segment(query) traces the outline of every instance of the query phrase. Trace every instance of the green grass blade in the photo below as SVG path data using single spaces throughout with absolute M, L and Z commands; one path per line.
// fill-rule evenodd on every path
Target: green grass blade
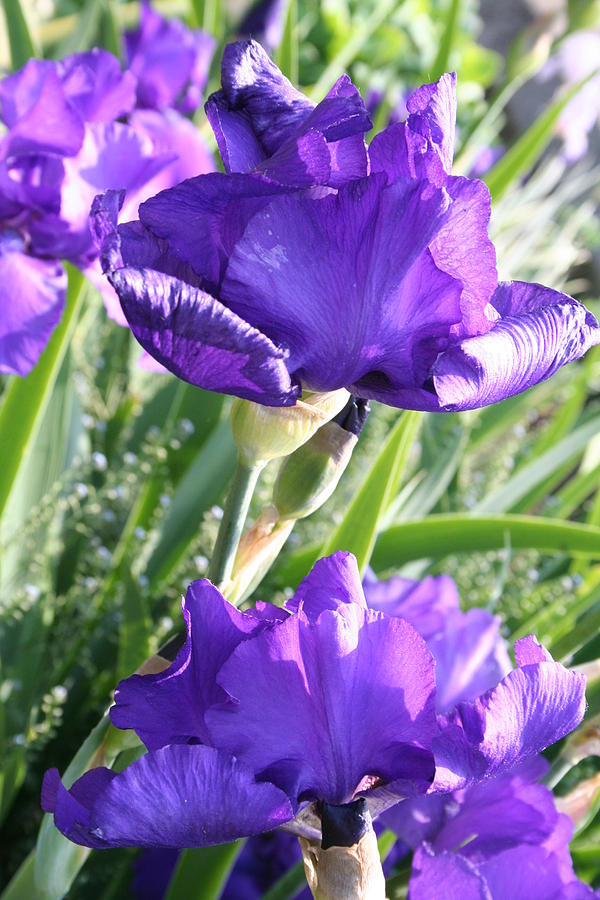
M 360 571 L 364 572 L 369 563 L 381 518 L 397 492 L 404 474 L 409 453 L 422 419 L 418 413 L 408 412 L 403 413 L 389 435 L 381 451 L 339 525 L 325 544 L 321 555 L 325 556 L 337 550 L 349 550 L 356 556 Z
M 5 393 L 0 411 L 0 516 L 4 510 L 20 468 L 34 439 L 53 388 L 75 325 L 81 300 L 82 273 L 70 267 L 66 307 L 61 320 L 36 366 L 26 378 L 14 376 Z
M 444 29 L 439 46 L 437 54 L 430 73 L 430 77 L 432 81 L 439 79 L 441 75 L 448 71 L 449 62 L 458 29 L 461 7 L 461 0 L 450 0 L 445 20 Z
M 284 31 L 277 55 L 276 61 L 280 69 L 292 83 L 298 83 L 299 71 L 298 20 L 297 0 L 288 0 L 285 21 Z
M 535 121 L 486 175 L 483 179 L 487 185 L 494 201 L 498 200 L 513 183 L 528 172 L 537 161 L 554 136 L 555 127 L 562 112 L 569 102 L 578 92 L 597 72 L 592 74 L 571 87 L 564 95 L 548 107 L 544 113 Z
M 427 558 L 441 558 L 449 554 L 478 552 L 503 549 L 508 537 L 512 549 L 534 549 L 551 552 L 561 551 L 576 556 L 588 556 L 600 559 L 600 528 L 538 517 L 510 515 L 481 516 L 458 514 L 432 515 L 426 519 L 397 524 L 379 535 L 372 558 L 372 565 L 378 571 L 394 568 L 411 561 Z
M 306 886 L 306 879 L 304 865 L 301 860 L 289 869 L 284 874 L 263 896 L 262 900 L 293 900 Z
M 181 855 L 167 891 L 166 900 L 218 900 L 243 845 L 243 840 L 232 843 L 208 847 L 204 847 L 184 850 Z
M 578 428 L 557 444 L 530 463 L 522 467 L 506 482 L 478 503 L 474 510 L 477 514 L 506 512 L 511 510 L 536 487 L 559 471 L 571 460 L 582 454 L 588 444 L 600 431 L 600 416 L 597 416 Z
M 19 0 L 2 0 L 10 49 L 12 68 L 19 69 L 31 58 L 39 55 L 36 50 Z

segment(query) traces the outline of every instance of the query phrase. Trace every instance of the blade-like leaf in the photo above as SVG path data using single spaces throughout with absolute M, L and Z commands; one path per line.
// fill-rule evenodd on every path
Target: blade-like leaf
M 285 25 L 282 38 L 277 55 L 277 64 L 286 77 L 293 83 L 297 83 L 298 79 L 299 54 L 298 39 L 298 24 L 297 19 L 298 13 L 297 4 L 297 0 L 288 0 L 285 18 Z
M 369 563 L 381 518 L 398 490 L 405 471 L 409 453 L 421 422 L 421 415 L 413 412 L 404 412 L 390 433 L 384 445 L 341 522 L 324 545 L 321 555 L 328 555 L 337 550 L 349 550 L 356 556 L 360 571 L 364 572 Z
M 439 79 L 441 75 L 448 71 L 450 58 L 457 32 L 461 8 L 461 0 L 449 0 L 448 10 L 445 15 L 445 21 L 444 28 L 436 57 L 431 69 L 430 76 L 431 82 Z
M 19 0 L 2 0 L 10 49 L 12 69 L 20 69 L 29 59 L 38 55 L 36 50 Z
M 218 900 L 244 843 L 242 840 L 233 843 L 221 845 L 183 850 L 180 856 L 166 895 L 166 900 L 214 900 Z

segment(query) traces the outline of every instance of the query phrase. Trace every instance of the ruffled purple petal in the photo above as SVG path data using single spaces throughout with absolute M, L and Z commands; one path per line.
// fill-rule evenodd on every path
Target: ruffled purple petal
M 578 726 L 585 712 L 585 675 L 568 670 L 558 663 L 545 661 L 526 665 L 508 674 L 498 686 L 472 703 L 461 703 L 453 714 L 443 721 L 441 734 L 434 742 L 436 765 L 435 787 L 441 791 L 459 789 L 475 781 L 508 771 L 557 741 Z
M 292 807 L 286 795 L 271 783 L 256 783 L 253 773 L 242 763 L 212 748 L 175 745 L 148 753 L 118 775 L 107 769 L 96 769 L 85 774 L 68 792 L 62 785 L 57 770 L 47 771 L 42 791 L 42 803 L 45 811 L 54 813 L 56 826 L 72 841 L 98 849 L 123 846 L 184 848 L 223 843 L 277 827 L 293 817 Z
M 452 325 L 460 320 L 460 283 L 436 268 L 426 248 L 444 220 L 447 209 L 446 194 L 430 186 L 403 180 L 383 189 L 380 175 L 348 184 L 337 193 L 317 200 L 299 196 L 280 197 L 252 217 L 231 255 L 220 295 L 237 314 L 291 350 L 289 368 L 312 389 L 330 390 L 346 386 L 358 395 L 376 397 L 395 406 L 397 390 L 421 384 L 448 337 Z
M 178 19 L 165 19 L 147 3 L 142 3 L 140 28 L 125 33 L 125 45 L 129 68 L 137 79 L 137 102 L 141 108 L 164 110 L 170 107 L 179 107 L 183 113 L 192 113 L 201 100 L 201 92 L 205 86 L 215 45 L 214 38 L 202 31 L 189 29 Z
M 67 276 L 60 263 L 52 260 L 47 261 L 28 256 L 24 251 L 24 240 L 12 229 L 0 233 L 0 277 L 2 314 L 0 318 L 0 373 L 25 376 L 36 364 L 62 314 L 66 298 Z
M 149 749 L 153 750 L 169 744 L 184 742 L 194 739 L 203 743 L 210 743 L 210 737 L 204 722 L 204 713 L 212 704 L 223 701 L 226 695 L 216 682 L 216 677 L 221 667 L 238 644 L 262 627 L 260 620 L 235 610 L 211 583 L 205 580 L 198 580 L 191 584 L 182 603 L 182 610 L 187 632 L 187 639 L 171 666 L 163 672 L 144 676 L 134 675 L 120 683 L 115 694 L 115 703 L 110 712 L 112 723 L 120 728 L 133 728 Z
M 402 177 L 426 178 L 439 187 L 445 184 L 451 171 L 454 149 L 456 110 L 456 74 L 445 74 L 436 83 L 422 85 L 407 101 L 408 117 L 405 122 L 393 124 L 375 136 L 369 148 L 369 155 L 372 172 L 385 172 L 390 182 Z
M 72 156 L 80 149 L 84 136 L 84 126 L 81 118 L 68 101 L 55 64 L 48 61 L 31 59 L 19 72 L 4 79 L 0 85 L 0 98 L 3 120 L 10 130 L 4 141 L 4 156 L 47 153 L 63 156 Z
M 369 608 L 378 610 L 389 616 L 398 616 L 408 621 L 426 641 L 443 629 L 447 618 L 454 610 L 459 610 L 459 598 L 457 586 L 453 579 L 447 575 L 429 576 L 421 580 L 408 579 L 397 576 L 385 581 L 365 581 L 364 586 L 365 595 Z
M 310 623 L 302 611 L 236 648 L 217 678 L 234 702 L 208 711 L 205 718 L 215 745 L 229 749 L 252 768 L 283 788 L 289 796 L 338 803 L 349 801 L 365 776 L 377 776 L 387 781 L 402 779 L 415 790 L 425 790 L 431 776 L 430 745 L 434 730 L 433 662 L 422 640 L 410 625 L 400 620 L 390 620 L 353 603 L 340 605 L 337 611 L 325 610 L 314 625 Z
M 174 254 L 191 265 L 195 272 L 204 279 L 204 288 L 216 293 L 222 280 L 229 256 L 252 216 L 261 209 L 275 196 L 289 190 L 258 175 L 225 175 L 221 173 L 214 173 L 191 179 L 142 203 L 139 213 L 141 222 L 157 236 L 167 241 Z
M 465 340 L 441 354 L 433 367 L 433 384 L 441 406 L 445 411 L 457 411 L 482 407 L 517 394 L 549 378 L 564 365 L 579 358 L 592 346 L 600 342 L 600 329 L 594 317 L 586 308 L 570 297 L 540 285 L 521 282 L 507 282 L 499 285 L 491 302 L 501 317 L 487 334 Z
M 300 583 L 293 598 L 287 601 L 286 608 L 294 612 L 300 609 L 313 624 L 325 609 L 336 610 L 341 604 L 354 603 L 366 610 L 366 603 L 356 559 L 350 552 L 338 551 L 332 555 L 321 559 L 316 562 L 311 571 Z
M 282 184 L 300 188 L 314 185 L 327 184 L 330 178 L 331 170 L 329 149 L 324 137 L 317 131 L 310 130 L 300 136 L 285 143 L 273 156 L 266 159 L 257 166 L 255 171 L 268 177 Z
M 85 122 L 109 123 L 131 112 L 135 104 L 136 79 L 130 71 L 122 72 L 118 59 L 111 54 L 97 47 L 89 51 L 68 56 L 57 63 L 58 69 L 66 97 Z

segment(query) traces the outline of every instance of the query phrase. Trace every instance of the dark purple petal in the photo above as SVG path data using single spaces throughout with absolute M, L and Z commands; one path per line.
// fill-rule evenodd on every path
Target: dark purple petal
M 118 59 L 111 54 L 98 48 L 66 57 L 57 64 L 65 95 L 84 121 L 108 123 L 131 112 L 135 104 L 136 79 L 130 72 L 122 72 Z
M 265 160 L 266 155 L 258 139 L 253 130 L 250 120 L 243 114 L 231 109 L 223 91 L 219 91 L 211 95 L 205 104 L 206 115 L 214 133 L 221 158 L 226 172 L 231 173 L 247 173 L 254 169 Z
M 222 90 L 230 108 L 249 121 L 265 155 L 269 156 L 276 152 L 283 143 L 294 135 L 295 131 L 303 124 L 314 107 L 314 103 L 294 87 L 271 60 L 263 48 L 254 40 L 229 44 L 223 51 L 221 70 Z
M 24 252 L 24 240 L 13 230 L 0 231 L 0 285 L 2 314 L 0 318 L 0 373 L 9 374 L 27 375 L 37 362 L 62 314 L 66 298 L 67 276 L 60 263 L 33 258 Z
M 552 661 L 527 665 L 508 674 L 498 686 L 472 703 L 460 703 L 456 710 L 442 725 L 441 736 L 434 741 L 436 763 L 436 788 L 441 791 L 458 789 L 482 778 L 508 771 L 557 741 L 578 726 L 585 712 L 585 676 Z
M 296 612 L 301 608 L 303 612 L 311 622 L 316 622 L 319 616 L 325 609 L 335 610 L 342 604 L 355 603 L 366 610 L 366 603 L 356 559 L 351 553 L 339 551 L 332 555 L 317 561 L 309 574 L 301 582 L 293 598 L 287 601 L 286 609 Z
M 459 610 L 449 611 L 442 631 L 428 639 L 428 647 L 436 662 L 436 707 L 439 712 L 447 712 L 460 702 L 475 699 L 489 689 L 496 686 L 512 669 L 503 637 L 499 633 L 500 619 L 481 609 L 472 609 L 464 613 Z
M 26 155 L 9 162 L 5 160 L 0 163 L 0 219 L 10 220 L 24 210 L 36 210 L 46 215 L 59 213 L 61 203 L 61 185 L 64 175 L 64 161 L 58 157 L 46 155 Z
M 265 160 L 256 167 L 255 171 L 268 177 L 282 184 L 291 185 L 299 188 L 328 183 L 330 176 L 331 170 L 329 149 L 324 137 L 317 131 L 310 130 L 303 134 L 299 138 L 288 141 L 271 157 Z
M 408 579 L 397 576 L 385 581 L 365 581 L 364 588 L 366 598 L 369 608 L 379 610 L 390 616 L 397 616 L 405 619 L 427 640 L 443 629 L 447 616 L 459 608 L 459 599 L 457 585 L 449 575 L 441 575 L 436 577 L 428 576 L 421 580 Z
M 140 208 L 140 221 L 157 236 L 166 240 L 174 254 L 191 265 L 195 272 L 204 279 L 206 289 L 217 292 L 222 279 L 229 256 L 251 217 L 275 196 L 286 191 L 284 187 L 273 183 L 260 175 L 225 175 L 221 173 L 213 173 L 188 180 L 146 201 Z
M 418 849 L 413 858 L 413 867 L 410 883 L 410 900 L 496 900 L 487 888 L 485 881 L 478 872 L 476 867 L 460 855 L 452 853 L 437 854 L 426 844 Z M 513 894 L 504 895 L 512 900 Z M 502 896 L 498 895 L 497 900 Z
M 135 337 L 145 350 L 167 369 L 182 379 L 205 389 L 226 393 L 266 405 L 278 406 L 293 405 L 300 394 L 299 388 L 293 386 L 286 365 L 286 352 L 271 342 L 269 338 L 240 318 L 208 294 L 173 277 L 153 270 L 126 267 L 110 273 L 109 279 L 118 295 L 127 320 Z
M 217 674 L 236 646 L 263 626 L 260 620 L 236 610 L 209 581 L 201 580 L 192 583 L 181 606 L 187 632 L 187 640 L 171 666 L 163 672 L 145 676 L 134 675 L 120 683 L 115 694 L 115 704 L 111 709 L 111 720 L 118 728 L 133 728 L 149 749 L 154 750 L 166 745 L 194 739 L 204 743 L 210 743 L 210 737 L 204 721 L 204 713 L 212 705 L 225 699 L 226 695 L 216 682 Z
M 340 803 L 349 801 L 365 776 L 377 775 L 385 780 L 404 779 L 415 790 L 424 790 L 432 773 L 429 749 L 434 730 L 433 662 L 423 642 L 411 626 L 401 620 L 387 619 L 352 602 L 323 612 L 315 625 L 301 612 L 238 647 L 220 671 L 218 680 L 235 702 L 207 712 L 206 721 L 215 745 L 232 751 L 254 769 L 282 787 L 291 796 Z
M 491 404 L 521 392 L 550 377 L 564 365 L 580 357 L 592 346 L 600 342 L 600 329 L 594 317 L 586 308 L 568 296 L 536 284 L 509 282 L 499 285 L 491 301 L 501 316 L 490 331 L 484 335 L 468 338 L 440 355 L 433 368 L 434 387 L 442 408 L 448 411 L 472 409 Z
M 56 64 L 47 61 L 31 59 L 19 72 L 4 79 L 0 84 L 0 98 L 3 120 L 10 130 L 4 141 L 4 156 L 46 153 L 62 156 L 72 156 L 80 149 L 84 136 L 84 126 L 80 117 L 68 101 L 61 83 Z
M 96 769 L 87 773 L 68 791 L 62 786 L 55 769 L 46 774 L 42 795 L 44 810 L 54 813 L 56 826 L 72 841 L 99 849 L 124 846 L 185 848 L 223 843 L 271 829 L 292 819 L 293 813 L 288 797 L 271 783 L 256 783 L 252 772 L 240 762 L 210 747 L 174 745 L 149 753 L 118 774 L 105 769 Z
M 201 100 L 201 92 L 205 86 L 215 45 L 214 38 L 202 31 L 189 29 L 178 19 L 165 19 L 146 2 L 142 4 L 140 25 L 138 29 L 125 33 L 125 45 L 129 68 L 137 79 L 137 95 L 138 105 L 143 108 L 163 110 L 169 107 L 180 106 L 182 112 L 192 113 Z
M 373 396 L 395 405 L 397 392 L 406 387 L 412 389 L 424 381 L 434 360 L 447 341 L 451 326 L 460 320 L 460 283 L 438 270 L 426 248 L 443 221 L 448 206 L 445 193 L 429 186 L 402 180 L 383 190 L 380 175 L 348 184 L 337 193 L 317 200 L 299 196 L 278 198 L 252 217 L 231 255 L 220 295 L 236 313 L 291 350 L 289 367 L 307 386 L 320 391 L 346 387 L 361 396 Z

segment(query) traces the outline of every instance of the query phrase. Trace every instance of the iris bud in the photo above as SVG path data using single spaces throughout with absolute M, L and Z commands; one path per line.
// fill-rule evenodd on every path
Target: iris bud
M 304 518 L 322 506 L 332 494 L 348 464 L 369 411 L 368 402 L 352 397 L 342 411 L 332 420 L 318 430 L 315 435 L 285 460 L 280 470 L 273 493 L 273 502 L 282 520 Z
M 247 465 L 252 466 L 291 454 L 312 437 L 315 432 L 334 417 L 346 405 L 349 395 L 345 388 L 330 392 L 306 392 L 293 407 L 271 407 L 240 399 L 234 400 L 231 411 L 232 433 L 242 461 Z

